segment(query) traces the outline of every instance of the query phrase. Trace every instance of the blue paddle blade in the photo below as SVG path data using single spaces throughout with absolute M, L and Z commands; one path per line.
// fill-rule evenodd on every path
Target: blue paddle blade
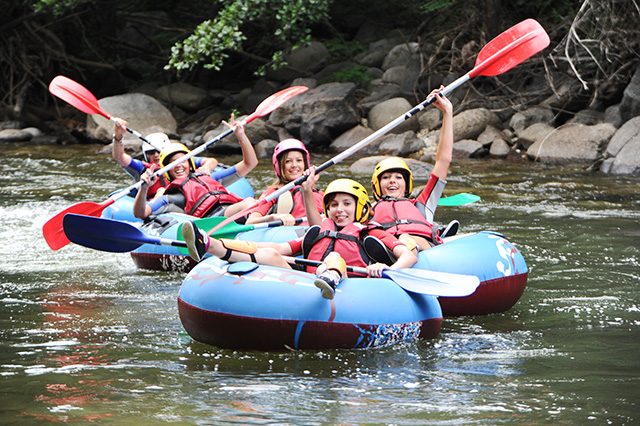
M 149 236 L 134 226 L 128 223 L 105 218 L 72 214 L 66 214 L 63 219 L 63 229 L 70 241 L 82 246 L 98 250 L 110 252 L 129 252 L 137 248 L 146 243 L 153 244 L 159 244 L 160 238 L 156 238 Z
M 395 270 L 389 269 L 382 271 L 382 276 L 390 279 L 404 289 L 410 292 L 436 296 L 455 297 L 462 297 L 467 296 L 475 292 L 480 283 L 479 277 L 474 276 L 417 269 L 401 269 Z

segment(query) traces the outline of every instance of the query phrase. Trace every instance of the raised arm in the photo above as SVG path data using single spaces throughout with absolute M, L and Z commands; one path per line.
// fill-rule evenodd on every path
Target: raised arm
M 114 126 L 114 133 L 112 147 L 112 156 L 115 161 L 122 167 L 128 167 L 133 158 L 124 151 L 123 138 L 126 132 L 126 128 L 128 123 L 124 120 L 119 118 L 115 118 L 116 122 Z
M 319 212 L 315 203 L 315 198 L 313 194 L 313 189 L 320 176 L 315 174 L 315 166 L 311 166 L 308 170 L 305 171 L 305 175 L 309 176 L 301 185 L 306 215 L 309 226 L 321 225 L 323 219 Z
M 230 122 L 223 121 L 224 124 L 231 129 L 234 129 L 234 132 L 241 146 L 243 157 L 242 161 L 236 164 L 236 170 L 239 175 L 243 177 L 245 176 L 258 165 L 258 159 L 252 144 L 246 134 L 243 126 L 236 126 L 234 114 L 232 114 L 231 117 Z
M 443 112 L 443 119 L 441 129 L 440 138 L 436 154 L 436 160 L 433 170 L 433 174 L 445 181 L 451 164 L 453 153 L 453 108 L 451 102 L 440 92 L 445 88 L 442 86 L 431 93 L 437 99 L 432 103 Z

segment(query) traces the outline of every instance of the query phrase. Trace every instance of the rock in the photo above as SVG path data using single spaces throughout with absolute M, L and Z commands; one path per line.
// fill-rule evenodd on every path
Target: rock
M 589 164 L 595 161 L 611 138 L 616 130 L 614 126 L 609 123 L 603 123 L 591 126 L 578 123 L 564 125 L 557 129 L 541 141 L 538 141 L 531 145 L 527 151 L 528 157 L 534 160 L 549 163 L 564 163 Z
M 352 164 L 349 169 L 350 172 L 356 175 L 362 175 L 370 179 L 373 174 L 374 169 L 377 164 L 384 159 L 390 156 L 374 156 L 372 157 L 367 157 L 359 159 Z M 434 168 L 431 164 L 420 161 L 410 158 L 403 158 L 409 168 L 410 168 L 415 179 L 417 177 L 424 176 L 427 180 Z
M 404 157 L 416 152 L 425 147 L 425 144 L 416 135 L 414 131 L 408 131 L 401 134 L 391 134 L 384 137 L 380 143 L 379 148 L 379 152 L 382 154 Z
M 327 65 L 330 56 L 328 51 L 324 45 L 317 41 L 312 41 L 306 46 L 290 51 L 283 56 L 284 61 L 287 65 L 276 70 L 271 69 L 267 70 L 267 79 L 280 82 L 287 82 L 299 77 L 308 77 L 314 73 L 319 71 Z
M 276 135 L 272 128 L 268 126 L 265 120 L 259 118 L 252 121 L 245 126 L 245 133 L 249 139 L 254 145 L 265 139 L 273 139 Z M 216 154 L 241 153 L 241 148 L 235 135 L 230 135 L 218 142 L 208 148 L 209 152 Z M 206 132 L 202 139 L 201 144 L 212 140 L 228 130 L 227 126 L 222 123 L 214 129 Z M 245 116 L 236 118 L 239 121 L 247 117 Z
M 616 104 L 609 107 L 605 109 L 604 116 L 604 122 L 613 124 L 616 128 L 620 128 L 623 123 L 620 110 L 620 104 Z
M 635 72 L 630 82 L 624 90 L 622 100 L 620 104 L 620 111 L 623 124 L 633 117 L 640 115 L 640 67 L 638 67 Z
M 369 111 L 368 118 L 369 127 L 376 131 L 383 127 L 397 118 L 403 115 L 408 111 L 412 109 L 412 105 L 404 98 L 393 98 L 376 105 Z M 403 133 L 409 130 L 416 131 L 418 130 L 418 124 L 417 117 L 414 116 L 400 124 L 389 132 L 397 134 Z
M 169 104 L 170 105 L 175 105 L 184 110 L 190 112 L 196 112 L 201 109 L 208 107 L 212 104 L 212 97 L 208 90 L 180 82 L 160 87 L 155 91 L 160 100 Z
M 275 148 L 279 142 L 275 140 L 271 139 L 265 139 L 255 145 L 254 146 L 255 151 L 258 158 L 263 159 L 268 159 L 271 163 L 273 152 Z
M 364 66 L 371 67 L 381 68 L 385 58 L 391 49 L 403 40 L 399 37 L 394 37 L 380 40 L 370 43 L 366 52 L 355 57 L 357 62 Z
M 497 128 L 502 128 L 502 124 L 496 115 L 490 111 L 484 108 L 477 108 L 464 111 L 454 116 L 453 122 L 454 132 L 454 141 L 458 141 L 466 139 L 476 139 L 485 129 L 487 125 L 491 125 Z
M 504 139 L 497 139 L 490 145 L 489 155 L 494 158 L 505 158 L 510 154 L 511 148 Z
M 545 123 L 553 126 L 555 116 L 553 112 L 550 108 L 542 106 L 538 106 L 536 107 L 532 107 L 520 112 L 515 113 L 510 120 L 509 125 L 516 133 L 530 126 L 535 123 Z
M 627 174 L 636 175 L 640 175 L 640 115 L 629 120 L 617 130 L 611 139 L 604 154 L 605 159 L 601 168 L 602 172 L 618 175 Z
M 468 139 L 465 139 L 458 141 L 453 144 L 453 158 L 477 158 L 486 155 L 488 150 L 480 143 L 474 140 Z
M 412 56 L 417 56 L 419 51 L 419 44 L 415 42 L 408 43 L 399 44 L 393 47 L 385 57 L 382 64 L 380 68 L 385 71 L 393 67 L 402 65 L 406 65 Z
M 356 144 L 371 135 L 374 131 L 369 128 L 361 125 L 357 125 L 344 133 L 334 140 L 329 146 L 329 152 L 336 153 L 342 152 Z M 379 152 L 378 148 L 380 144 L 380 139 L 373 141 L 362 148 L 358 151 L 358 155 L 370 155 Z
M 498 129 L 491 125 L 487 125 L 484 131 L 478 136 L 477 141 L 481 143 L 484 146 L 489 146 L 498 141 L 501 141 L 508 145 L 511 141 L 509 137 L 502 131 Z
M 427 108 L 418 116 L 419 128 L 422 130 L 432 130 L 437 128 L 441 125 L 442 119 L 442 112 L 437 108 Z
M 380 103 L 396 97 L 402 97 L 403 93 L 400 87 L 395 84 L 382 84 L 374 86 L 369 94 L 358 103 L 363 115 L 367 116 L 372 108 Z
M 298 95 L 270 114 L 269 123 L 274 126 L 283 127 L 289 132 L 305 142 L 309 148 L 328 146 L 334 138 L 360 123 L 360 116 L 356 104 L 355 95 L 356 85 L 352 83 L 327 83 Z
M 19 142 L 28 141 L 32 139 L 33 135 L 28 131 L 21 129 L 5 129 L 0 131 L 0 142 Z
M 567 121 L 567 123 L 579 123 L 588 125 L 592 125 L 600 123 L 604 120 L 604 112 L 598 111 L 591 109 L 585 109 L 577 112 L 574 117 Z
M 177 124 L 171 112 L 153 97 L 139 93 L 130 93 L 122 95 L 107 97 L 98 101 L 101 108 L 116 117 L 121 117 L 127 120 L 130 128 L 134 129 L 144 135 L 154 132 L 161 132 L 169 134 L 176 134 Z M 87 115 L 87 133 L 96 140 L 110 140 L 114 130 L 114 123 L 99 115 Z M 137 140 L 136 136 L 126 133 L 124 139 Z
M 536 142 L 544 140 L 548 135 L 552 133 L 555 129 L 551 126 L 545 123 L 535 123 L 518 133 L 518 141 L 519 145 L 526 149 Z

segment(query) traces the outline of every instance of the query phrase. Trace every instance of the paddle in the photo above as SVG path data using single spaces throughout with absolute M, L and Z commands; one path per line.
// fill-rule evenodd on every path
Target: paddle
M 388 269 L 382 271 L 382 276 L 389 279 L 407 291 L 414 293 L 426 294 L 435 296 L 456 297 L 460 297 L 467 296 L 473 293 L 479 285 L 480 281 L 478 277 L 474 276 L 440 272 L 412 268 L 410 269 L 400 269 L 396 270 Z M 292 263 L 310 266 L 320 266 L 322 262 L 313 260 L 283 256 L 288 263 Z M 350 266 L 347 266 L 347 271 L 365 275 L 367 274 L 366 268 Z
M 78 83 L 64 76 L 59 75 L 52 80 L 49 86 L 49 92 L 80 110 L 88 114 L 98 114 L 111 121 L 116 122 L 115 118 L 101 108 L 95 96 L 87 89 Z M 154 145 L 150 142 L 138 132 L 126 126 L 127 131 L 153 146 Z
M 133 190 L 140 188 L 143 183 L 142 180 L 135 184 L 110 196 L 108 199 L 101 203 L 85 202 L 79 203 L 69 207 L 57 214 L 44 224 L 43 229 L 44 237 L 51 249 L 57 250 L 69 243 L 69 239 L 65 236 L 62 224 L 63 219 L 66 214 L 70 213 L 93 216 L 99 216 L 104 209 L 119 199 L 127 195 Z M 290 99 L 298 94 L 309 89 L 304 86 L 294 86 L 278 92 L 272 95 L 260 103 L 254 112 L 236 125 L 244 126 L 257 118 L 268 114 L 276 109 Z M 160 176 L 180 163 L 187 160 L 192 157 L 197 155 L 209 147 L 232 133 L 233 129 L 228 130 L 174 161 L 162 168 L 154 172 L 154 176 Z
M 478 196 L 473 194 L 467 193 L 459 193 L 448 197 L 444 197 L 440 198 L 438 202 L 438 206 L 460 206 L 476 202 L 482 199 Z
M 98 250 L 110 252 L 129 252 L 145 244 L 166 245 L 182 248 L 188 247 L 184 241 L 167 239 L 147 234 L 139 228 L 127 222 L 105 218 L 68 213 L 63 219 L 63 230 L 70 241 L 82 246 Z M 215 238 L 234 238 L 237 233 L 263 228 L 282 226 L 282 220 L 248 225 L 241 225 L 235 223 L 229 225 L 231 230 L 223 229 L 218 233 L 214 234 Z M 299 218 L 296 223 L 302 222 L 306 218 Z M 201 219 L 198 223 L 200 223 L 209 219 Z M 224 219 L 222 218 L 208 218 L 212 219 Z
M 550 41 L 548 35 L 539 23 L 532 19 L 527 19 L 505 31 L 492 40 L 480 51 L 473 69 L 444 88 L 442 92 L 446 95 L 473 77 L 481 75 L 486 76 L 495 76 L 505 72 L 547 47 Z M 373 133 L 361 141 L 316 168 L 316 174 L 343 160 L 421 111 L 435 100 L 434 96 L 430 97 L 407 112 Z M 271 201 L 305 181 L 308 177 L 304 175 L 291 182 L 260 200 L 255 204 L 233 215 L 209 232 L 214 232 L 220 227 L 245 215 Z

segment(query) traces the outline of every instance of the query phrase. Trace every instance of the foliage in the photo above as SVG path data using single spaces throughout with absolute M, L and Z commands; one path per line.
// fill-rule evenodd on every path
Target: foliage
M 271 64 L 278 63 L 282 50 L 290 46 L 294 46 L 309 39 L 311 30 L 310 25 L 328 17 L 328 11 L 332 0 L 254 0 L 250 2 L 243 0 L 235 0 L 225 3 L 215 18 L 200 23 L 193 34 L 183 41 L 175 44 L 171 50 L 171 57 L 166 69 L 191 70 L 199 63 L 205 62 L 205 67 L 219 70 L 231 50 L 241 51 L 245 48 L 244 43 L 248 38 L 242 27 L 252 26 L 253 32 L 259 34 L 262 41 L 259 45 L 264 46 L 266 40 L 270 45 Z
M 339 71 L 334 73 L 330 76 L 319 82 L 322 84 L 332 82 L 352 82 L 359 85 L 372 81 L 374 79 L 371 75 L 367 74 L 368 67 L 357 64 L 350 65 L 352 66 L 344 68 Z

